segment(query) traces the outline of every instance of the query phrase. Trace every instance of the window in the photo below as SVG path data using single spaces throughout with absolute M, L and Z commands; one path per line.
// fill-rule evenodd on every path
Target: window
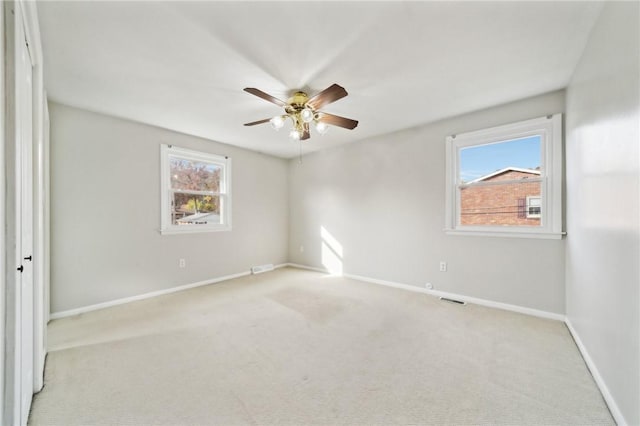
M 526 201 L 526 213 L 525 211 L 526 218 L 541 218 L 541 198 L 538 196 L 527 196 Z
M 184 149 L 169 145 L 161 145 L 161 234 L 231 230 L 231 193 L 230 188 L 231 160 L 226 157 Z
M 446 213 L 446 233 L 453 234 L 548 238 L 562 238 L 561 182 L 562 174 L 562 114 L 544 117 L 478 131 L 449 136 L 447 140 Z

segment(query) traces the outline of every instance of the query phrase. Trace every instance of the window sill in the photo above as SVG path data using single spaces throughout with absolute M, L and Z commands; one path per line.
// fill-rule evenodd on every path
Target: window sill
M 450 229 L 445 229 L 445 233 L 448 235 L 471 236 L 490 237 L 520 238 L 543 239 L 562 239 L 566 234 L 566 232 L 526 232 L 510 231 L 488 230 L 472 230 Z
M 159 232 L 162 235 L 176 235 L 185 234 L 206 233 L 213 232 L 230 231 L 232 226 L 223 226 L 221 227 L 194 228 L 176 229 L 171 228 L 169 229 L 160 229 Z

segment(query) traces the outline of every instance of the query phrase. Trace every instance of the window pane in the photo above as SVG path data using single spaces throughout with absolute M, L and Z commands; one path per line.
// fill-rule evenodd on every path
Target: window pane
M 172 225 L 196 225 L 221 224 L 220 207 L 220 196 L 199 195 L 184 193 L 174 193 L 172 203 Z
M 170 165 L 171 189 L 219 192 L 220 186 L 221 166 L 216 164 L 196 161 L 173 157 L 170 157 Z
M 475 226 L 489 225 L 494 226 L 541 226 L 541 213 L 540 202 L 541 182 L 526 182 L 523 178 L 523 182 L 500 183 L 488 185 L 471 185 L 460 189 L 460 224 Z M 530 202 L 537 200 L 537 205 Z
M 537 217 L 539 218 L 541 214 L 541 198 L 539 197 L 534 196 L 531 196 L 527 197 L 527 216 L 528 218 Z
M 483 180 L 489 177 L 496 172 L 509 168 L 528 169 L 539 170 L 541 165 L 541 136 L 536 136 L 464 148 L 460 149 L 459 182 L 469 182 L 477 180 Z

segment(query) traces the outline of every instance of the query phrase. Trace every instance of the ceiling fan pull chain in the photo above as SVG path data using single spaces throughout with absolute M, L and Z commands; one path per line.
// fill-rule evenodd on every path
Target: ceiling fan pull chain
M 302 164 L 302 140 L 299 140 L 299 164 Z

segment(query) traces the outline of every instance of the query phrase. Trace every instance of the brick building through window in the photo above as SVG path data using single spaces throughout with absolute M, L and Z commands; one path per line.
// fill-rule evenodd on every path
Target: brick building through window
M 512 167 L 507 167 L 469 182 L 460 188 L 460 225 L 525 226 L 540 226 L 541 220 L 541 185 L 539 169 L 527 169 Z

